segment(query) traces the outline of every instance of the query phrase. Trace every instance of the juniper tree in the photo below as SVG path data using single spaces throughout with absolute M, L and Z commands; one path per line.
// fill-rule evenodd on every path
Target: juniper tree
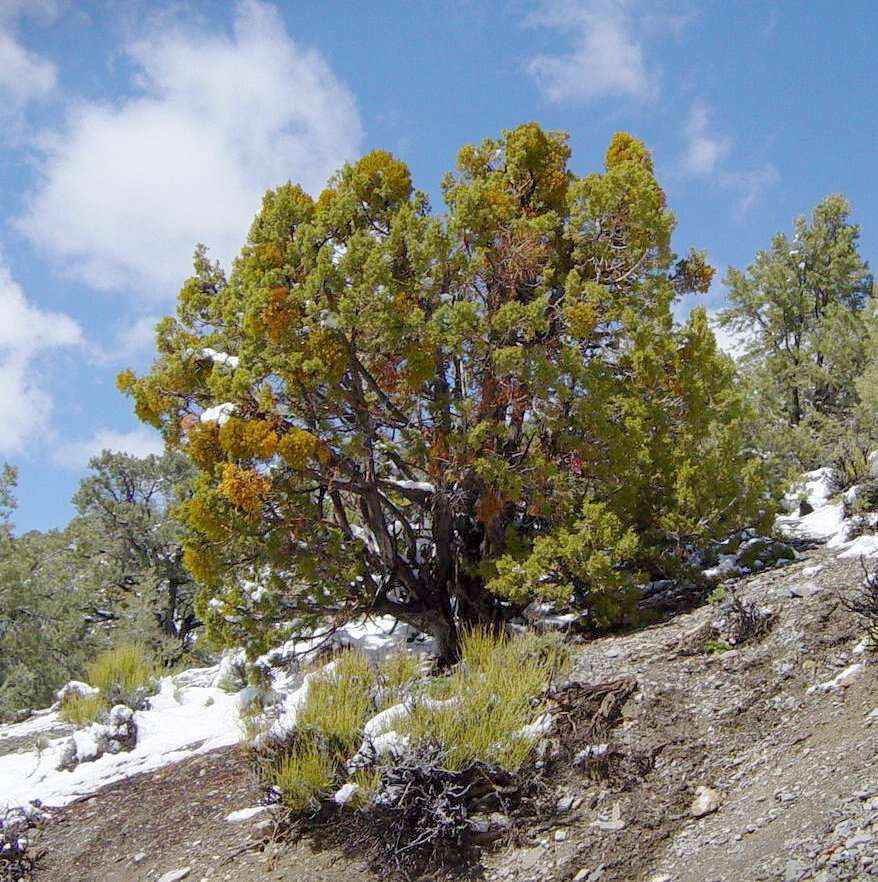
M 72 566 L 90 585 L 90 591 L 101 611 L 93 614 L 107 621 L 113 641 L 135 640 L 151 647 L 156 654 L 172 662 L 190 648 L 200 622 L 194 612 L 195 582 L 183 565 L 182 529 L 173 509 L 188 497 L 188 482 L 194 471 L 188 460 L 177 451 L 143 458 L 106 451 L 90 461 L 89 469 L 72 500 L 78 514 L 66 529 L 74 543 Z
M 15 506 L 14 489 L 16 481 L 15 469 L 5 466 L 0 484 L 0 647 L 0 720 L 7 718 L 20 708 L 44 706 L 51 702 L 55 690 L 79 671 L 92 649 L 85 612 L 91 598 L 71 573 L 68 538 L 60 531 L 41 533 L 35 531 L 15 537 L 9 517 Z
M 635 579 L 673 571 L 688 544 L 756 520 L 767 509 L 760 463 L 741 452 L 745 408 L 733 385 L 733 364 L 718 351 L 702 310 L 677 329 L 669 310 L 676 295 L 708 287 L 713 271 L 696 250 L 679 260 L 669 247 L 674 221 L 644 145 L 624 133 L 613 137 L 601 172 L 578 177 L 569 171 L 566 135 L 528 124 L 460 151 L 456 170 L 442 181 L 447 215 L 435 217 L 401 161 L 378 150 L 343 168 L 315 200 L 292 183 L 269 191 L 229 276 L 198 247 L 194 275 L 182 286 L 176 315 L 157 326 L 158 357 L 147 376 L 120 375 L 120 388 L 134 397 L 137 414 L 187 453 L 200 471 L 183 513 L 188 529 L 186 563 L 205 588 L 198 604 L 214 635 L 260 650 L 279 637 L 278 622 L 306 625 L 330 613 L 343 617 L 366 611 L 390 614 L 434 636 L 447 659 L 454 656 L 460 623 L 500 622 L 536 596 L 575 602 L 598 624 L 620 618 Z
M 829 195 L 814 208 L 810 221 L 804 217 L 795 218 L 793 239 L 780 232 L 774 236 L 768 250 L 759 251 L 746 271 L 730 268 L 726 277 L 729 307 L 720 314 L 721 323 L 740 333 L 745 342 L 743 361 L 769 427 L 769 444 L 782 450 L 791 449 L 802 465 L 815 466 L 827 447 L 825 441 L 838 433 L 857 402 L 855 382 L 864 369 L 868 350 L 863 312 L 872 292 L 873 279 L 858 249 L 859 227 L 849 221 L 850 207 L 841 195 Z

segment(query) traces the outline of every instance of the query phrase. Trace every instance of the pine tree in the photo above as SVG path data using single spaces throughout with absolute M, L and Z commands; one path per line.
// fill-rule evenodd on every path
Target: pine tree
M 534 597 L 571 598 L 588 610 L 595 624 L 620 619 L 637 578 L 675 571 L 689 544 L 753 521 L 767 510 L 760 462 L 741 452 L 745 409 L 733 385 L 733 365 L 717 348 L 702 311 L 675 329 L 669 308 L 678 293 L 708 288 L 713 271 L 698 251 L 678 260 L 669 247 L 674 221 L 644 145 L 625 133 L 613 137 L 601 172 L 578 177 L 568 170 L 567 136 L 528 124 L 460 151 L 456 171 L 442 182 L 448 215 L 433 217 L 425 196 L 412 189 L 408 168 L 389 154 L 378 150 L 343 168 L 316 200 L 291 183 L 268 192 L 229 277 L 198 248 L 194 273 L 181 290 L 177 315 L 158 325 L 158 357 L 148 376 L 120 375 L 120 388 L 135 399 L 136 412 L 187 453 L 200 471 L 186 505 L 187 566 L 206 587 L 197 605 L 214 635 L 259 651 L 279 638 L 278 622 L 302 627 L 331 613 L 343 618 L 365 611 L 390 614 L 434 636 L 446 658 L 454 657 L 460 623 L 500 623 Z
M 147 646 L 159 657 L 172 663 L 190 649 L 200 623 L 193 609 L 196 584 L 183 565 L 182 528 L 173 511 L 188 498 L 187 483 L 194 473 L 187 459 L 178 452 L 142 458 L 106 451 L 90 461 L 90 473 L 82 480 L 72 501 L 78 513 L 65 530 L 73 542 L 72 565 L 86 583 L 99 611 L 94 615 L 106 622 L 112 641 L 134 640 Z
M 15 506 L 14 491 L 16 476 L 14 468 L 6 466 L 0 484 L 0 509 L 3 513 L 0 528 L 0 697 L 0 720 L 8 718 L 21 708 L 41 707 L 51 703 L 55 690 L 78 672 L 93 650 L 86 613 L 91 598 L 71 573 L 68 538 L 62 533 L 54 530 L 44 534 L 35 531 L 20 537 L 14 536 L 9 517 Z
M 719 316 L 722 324 L 741 334 L 745 342 L 744 364 L 769 426 L 769 444 L 783 452 L 791 452 L 806 468 L 818 465 L 826 449 L 826 440 L 833 437 L 857 403 L 856 380 L 864 369 L 868 351 L 863 313 L 872 293 L 873 279 L 858 249 L 859 227 L 849 221 L 850 207 L 841 195 L 830 195 L 815 207 L 810 222 L 803 217 L 795 218 L 793 239 L 776 233 L 768 250 L 760 251 L 745 273 L 731 267 L 725 280 L 730 306 Z

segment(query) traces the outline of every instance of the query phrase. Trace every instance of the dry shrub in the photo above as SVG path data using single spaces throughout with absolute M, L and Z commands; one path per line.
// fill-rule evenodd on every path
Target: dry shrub
M 842 597 L 842 601 L 846 609 L 853 613 L 861 619 L 865 625 L 870 643 L 873 649 L 878 647 L 878 570 L 870 573 L 862 559 L 861 561 L 864 576 L 859 588 L 854 592 Z
M 32 847 L 31 838 L 34 821 L 19 809 L 13 808 L 0 812 L 0 882 L 19 882 L 33 878 L 39 856 Z
M 725 622 L 722 631 L 722 635 L 732 646 L 737 646 L 762 639 L 770 631 L 774 621 L 773 613 L 760 607 L 754 602 L 743 602 L 735 591 L 731 591 L 724 606 Z

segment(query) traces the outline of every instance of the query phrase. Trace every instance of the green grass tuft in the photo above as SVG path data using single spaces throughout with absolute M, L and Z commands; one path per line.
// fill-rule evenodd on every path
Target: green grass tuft
M 145 647 L 134 643 L 124 643 L 100 653 L 86 668 L 86 679 L 89 684 L 99 689 L 108 704 L 123 703 L 139 690 L 150 686 L 158 676 L 158 669 Z
M 376 711 L 372 698 L 376 683 L 376 674 L 365 655 L 355 650 L 345 650 L 335 657 L 333 670 L 316 674 L 311 680 L 306 699 L 296 721 L 297 728 L 303 731 L 316 733 L 337 752 L 339 759 L 345 759 L 359 747 L 364 723 Z
M 86 666 L 86 681 L 100 691 L 95 695 L 83 696 L 73 693 L 67 695 L 62 702 L 59 711 L 61 718 L 78 726 L 86 725 L 96 721 L 102 713 L 119 703 L 129 703 L 137 692 L 154 684 L 159 672 L 145 648 L 137 644 L 125 643 L 102 652 Z
M 293 812 L 303 812 L 317 807 L 321 799 L 331 792 L 335 778 L 336 768 L 330 757 L 313 742 L 299 746 L 297 750 L 284 755 L 269 771 L 271 782 L 280 790 L 282 803 Z
M 103 696 L 99 693 L 88 695 L 82 695 L 70 691 L 62 700 L 59 711 L 60 718 L 78 727 L 85 726 L 97 721 L 101 714 L 107 709 Z
M 421 659 L 416 655 L 402 650 L 389 655 L 382 660 L 379 667 L 379 682 L 381 694 L 380 709 L 385 709 L 404 700 L 410 693 L 414 684 L 421 678 Z
M 401 723 L 400 730 L 414 741 L 435 744 L 446 753 L 448 768 L 459 770 L 477 761 L 500 765 L 511 770 L 518 769 L 534 748 L 536 739 L 522 734 L 522 729 L 537 719 L 545 710 L 544 693 L 553 677 L 568 664 L 567 652 L 561 641 L 553 636 L 526 634 L 509 638 L 482 628 L 474 628 L 463 634 L 461 642 L 461 661 L 450 675 L 435 683 L 428 691 L 431 696 L 449 702 L 443 707 L 430 707 L 423 703 L 416 705 L 411 715 Z

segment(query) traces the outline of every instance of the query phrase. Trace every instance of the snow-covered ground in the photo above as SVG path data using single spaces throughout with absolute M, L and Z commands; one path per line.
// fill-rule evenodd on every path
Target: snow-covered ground
M 130 752 L 106 753 L 95 760 L 82 762 L 70 771 L 57 769 L 70 733 L 48 738 L 46 734 L 63 726 L 56 709 L 43 712 L 21 723 L 0 725 L 0 754 L 10 739 L 33 739 L 33 748 L 0 756 L 0 810 L 39 801 L 46 806 L 61 806 L 118 780 L 185 759 L 190 756 L 237 743 L 244 736 L 238 710 L 246 702 L 252 690 L 240 683 L 240 688 L 229 689 L 229 670 L 237 655 L 230 653 L 214 667 L 194 669 L 161 679 L 158 693 L 150 698 L 148 708 L 134 713 L 138 734 L 136 746 Z M 412 636 L 411 630 L 387 616 L 349 624 L 334 634 L 333 644 L 355 646 L 370 655 L 380 655 L 393 650 Z M 300 661 L 327 641 L 317 640 L 301 643 L 288 643 L 269 654 L 273 663 L 282 667 L 272 672 L 272 685 L 289 724 L 291 713 L 307 691 L 289 663 L 297 655 Z M 77 739 L 88 740 L 88 730 L 78 730 Z M 421 644 L 417 648 L 427 650 L 428 644 Z M 43 741 L 42 749 L 38 749 L 37 741 Z
M 866 533 L 855 538 L 850 538 L 851 523 L 844 518 L 844 502 L 833 495 L 831 482 L 832 476 L 831 469 L 825 467 L 805 474 L 802 493 L 791 492 L 786 499 L 787 506 L 791 513 L 780 516 L 777 522 L 781 531 L 792 537 L 820 540 L 825 540 L 828 548 L 837 550 L 838 556 L 843 558 L 878 556 L 878 533 Z M 814 510 L 802 516 L 797 513 L 799 499 L 806 500 Z
M 236 743 L 241 736 L 234 696 L 209 684 L 219 668 L 208 668 L 195 672 L 193 685 L 180 688 L 173 677 L 162 678 L 159 693 L 150 699 L 150 708 L 134 714 L 138 730 L 138 742 L 131 752 L 104 755 L 93 762 L 83 762 L 71 771 L 56 770 L 68 735 L 51 739 L 45 749 L 13 753 L 0 757 L 0 807 L 18 805 L 38 800 L 49 806 L 63 805 L 104 785 L 138 773 L 151 770 L 193 754 Z M 57 712 L 53 711 L 23 723 L 0 726 L 0 749 L 6 739 L 33 735 L 35 742 L 41 734 L 60 724 Z

